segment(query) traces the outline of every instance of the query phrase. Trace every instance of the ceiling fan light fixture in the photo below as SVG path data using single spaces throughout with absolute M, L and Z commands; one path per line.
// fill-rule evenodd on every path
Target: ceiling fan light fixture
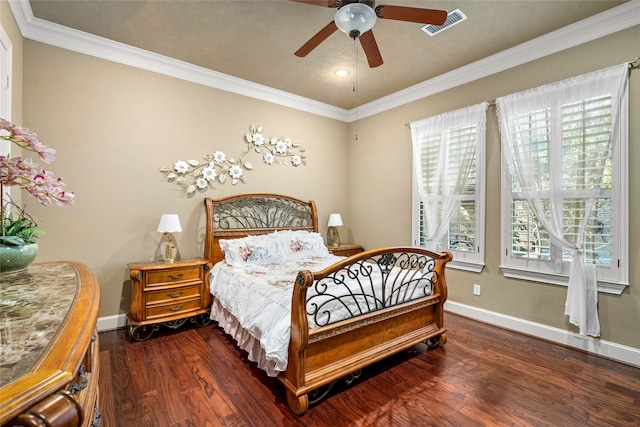
M 372 29 L 376 21 L 377 16 L 374 10 L 369 5 L 358 3 L 350 3 L 340 8 L 337 12 L 334 20 L 336 25 L 340 30 L 349 35 L 352 39 L 356 39 L 362 34 Z
M 342 78 L 349 76 L 352 73 L 347 69 L 339 69 L 334 72 L 335 77 L 336 76 Z

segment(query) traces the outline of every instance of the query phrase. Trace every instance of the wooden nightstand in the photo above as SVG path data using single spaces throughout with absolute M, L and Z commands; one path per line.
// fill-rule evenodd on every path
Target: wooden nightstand
M 208 314 L 210 310 L 211 298 L 208 281 L 208 273 L 211 268 L 211 264 L 203 258 L 191 258 L 168 263 L 161 261 L 140 262 L 128 264 L 132 282 L 130 311 L 128 315 L 129 335 L 133 340 L 140 341 L 148 339 L 153 333 L 159 329 L 161 324 L 173 329 L 177 329 L 189 319 L 199 325 L 207 325 L 210 321 Z
M 341 245 L 337 247 L 328 247 L 329 252 L 337 256 L 349 256 L 365 251 L 361 245 L 353 244 L 344 244 L 346 245 Z

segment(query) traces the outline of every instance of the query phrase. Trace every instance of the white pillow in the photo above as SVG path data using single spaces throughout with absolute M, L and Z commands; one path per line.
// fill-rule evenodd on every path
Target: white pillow
M 289 257 L 293 256 L 298 257 L 325 257 L 329 255 L 328 250 L 321 235 L 319 233 L 300 230 L 299 231 L 287 230 L 288 231 L 277 232 L 276 234 L 282 247 L 282 252 Z
M 220 246 L 225 255 L 225 259 L 228 264 L 238 267 L 250 265 L 257 265 L 269 263 L 280 262 L 282 258 L 282 253 L 279 240 L 273 233 L 268 235 L 248 236 L 244 238 L 227 240 L 223 239 L 219 240 Z

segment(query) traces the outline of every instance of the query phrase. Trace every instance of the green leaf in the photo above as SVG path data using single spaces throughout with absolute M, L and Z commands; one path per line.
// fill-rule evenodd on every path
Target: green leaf
M 7 246 L 23 246 L 26 244 L 25 240 L 17 236 L 0 236 L 0 244 Z

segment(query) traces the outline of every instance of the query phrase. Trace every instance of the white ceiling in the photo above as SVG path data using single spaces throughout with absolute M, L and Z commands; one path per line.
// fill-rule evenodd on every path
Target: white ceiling
M 438 77 L 501 52 L 506 57 L 505 51 L 549 33 L 621 5 L 626 1 L 594 0 L 532 1 L 482 0 L 468 1 L 380 0 L 375 3 L 448 10 L 460 9 L 468 16 L 467 20 L 433 37 L 422 31 L 419 24 L 378 19 L 373 29 L 384 61 L 380 67 L 369 69 L 360 46 L 338 30 L 305 58 L 296 57 L 293 53 L 314 34 L 333 19 L 335 9 L 283 0 L 172 0 L 31 0 L 19 6 L 23 9 L 30 5 L 33 16 L 43 29 L 50 22 L 172 58 L 332 106 L 348 110 L 393 94 L 426 81 L 436 81 Z M 334 76 L 334 70 L 346 67 L 353 72 L 349 77 L 341 79 Z M 47 43 L 45 36 L 31 37 Z M 357 93 L 352 89 L 357 74 Z M 15 15 L 15 0 L 10 0 Z

